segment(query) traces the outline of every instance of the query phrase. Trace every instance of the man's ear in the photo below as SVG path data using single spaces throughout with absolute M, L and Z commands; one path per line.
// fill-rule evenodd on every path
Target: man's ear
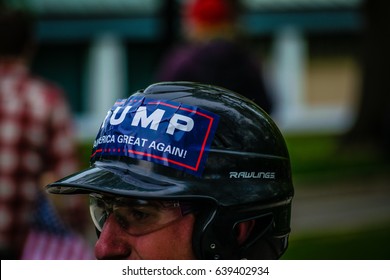
M 250 220 L 248 221 L 242 222 L 236 225 L 235 228 L 236 233 L 237 237 L 236 236 L 238 245 L 242 245 L 247 239 L 250 235 L 255 224 L 255 220 Z

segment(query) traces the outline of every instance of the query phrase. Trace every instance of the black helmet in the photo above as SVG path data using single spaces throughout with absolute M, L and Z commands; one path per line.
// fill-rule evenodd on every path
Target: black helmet
M 66 194 L 75 193 L 99 193 L 148 199 L 191 201 L 198 205 L 193 236 L 193 249 L 198 259 L 277 259 L 286 251 L 290 227 L 291 202 L 293 195 L 293 188 L 289 156 L 284 139 L 279 130 L 270 117 L 259 107 L 247 99 L 231 91 L 213 86 L 187 82 L 166 82 L 151 85 L 144 90 L 137 91 L 127 99 L 117 101 L 105 118 L 93 146 L 90 168 L 53 183 L 47 186 L 49 192 Z M 235 225 L 250 220 L 256 220 L 254 228 L 244 244 L 238 245 L 235 236 Z

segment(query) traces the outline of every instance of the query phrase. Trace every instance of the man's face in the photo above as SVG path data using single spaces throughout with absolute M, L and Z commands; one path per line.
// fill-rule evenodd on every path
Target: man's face
M 91 209 L 92 217 L 96 227 L 102 231 L 95 246 L 95 254 L 97 259 L 188 259 L 195 259 L 192 247 L 192 234 L 195 216 L 192 214 L 182 215 L 179 207 L 170 205 L 161 207 L 154 203 L 128 199 L 120 200 L 98 196 L 91 196 Z

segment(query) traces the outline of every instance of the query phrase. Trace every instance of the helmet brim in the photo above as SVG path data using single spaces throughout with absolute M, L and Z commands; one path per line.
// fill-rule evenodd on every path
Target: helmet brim
M 109 162 L 97 162 L 94 166 L 80 172 L 71 175 L 46 186 L 47 192 L 57 194 L 77 194 L 100 193 L 125 196 L 130 196 L 148 198 L 166 198 L 183 197 L 180 195 L 182 188 L 180 182 L 171 180 L 167 177 L 163 176 L 157 178 L 153 178 L 147 174 L 129 170 L 129 165 L 120 166 L 117 162 L 115 165 Z

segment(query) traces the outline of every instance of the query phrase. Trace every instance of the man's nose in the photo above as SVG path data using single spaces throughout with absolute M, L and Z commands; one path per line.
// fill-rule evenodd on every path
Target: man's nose
M 106 221 L 104 225 L 101 233 L 95 245 L 95 255 L 97 259 L 126 259 L 130 256 L 131 252 L 131 246 L 129 242 L 129 236 L 121 227 L 116 220 L 114 215 L 110 214 Z

